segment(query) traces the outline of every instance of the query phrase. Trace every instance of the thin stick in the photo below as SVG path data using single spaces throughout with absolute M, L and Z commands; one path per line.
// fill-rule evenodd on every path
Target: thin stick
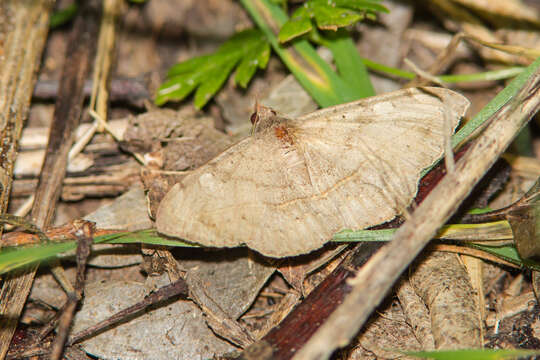
M 116 31 L 116 21 L 120 12 L 121 2 L 117 0 L 103 0 L 103 14 L 101 22 L 96 56 L 94 62 L 94 68 L 91 97 L 90 98 L 89 111 L 93 113 L 94 123 L 90 128 L 72 148 L 69 154 L 70 159 L 74 158 L 90 141 L 96 132 L 103 132 L 107 119 L 107 105 L 109 97 L 108 85 L 110 73 L 112 66 L 115 47 Z M 113 133 L 113 137 L 117 140 L 117 138 Z
M 131 306 L 92 326 L 75 334 L 68 340 L 67 345 L 69 346 L 80 341 L 85 338 L 100 331 L 105 328 L 110 327 L 118 323 L 127 317 L 143 310 L 149 306 L 166 300 L 176 296 L 180 296 L 187 297 L 188 293 L 188 287 L 185 281 L 182 278 L 177 281 L 161 288 L 145 297 L 143 300 Z
M 51 360 L 56 360 L 60 359 L 63 353 L 64 345 L 68 336 L 73 318 L 77 305 L 82 297 L 83 290 L 86 278 L 86 266 L 91 250 L 91 246 L 93 242 L 93 233 L 95 228 L 92 223 L 86 221 L 76 233 L 78 240 L 78 244 L 76 252 L 77 268 L 77 275 L 75 287 L 75 292 L 68 294 L 68 299 L 64 307 L 62 314 L 59 319 L 58 334 L 53 341 L 50 357 Z
M 375 254 L 358 273 L 352 282 L 353 290 L 340 306 L 302 349 L 297 354 L 293 359 L 328 359 L 335 349 L 347 345 L 363 325 L 372 311 L 380 302 L 403 271 L 414 259 L 435 234 L 439 227 L 447 221 L 483 175 L 493 164 L 528 120 L 540 109 L 540 68 L 535 71 L 516 96 L 491 117 L 485 130 L 475 141 L 456 165 L 455 171 L 446 175 L 419 206 L 413 214 L 396 233 L 392 241 Z
M 144 100 L 149 99 L 150 95 L 142 78 L 112 78 L 110 82 L 110 94 L 111 102 L 123 102 L 135 107 L 140 108 L 144 108 Z M 57 96 L 59 85 L 57 80 L 37 80 L 33 95 L 32 95 L 34 99 L 50 100 L 55 100 Z M 84 97 L 90 97 L 93 85 L 92 80 L 86 80 L 84 87 Z

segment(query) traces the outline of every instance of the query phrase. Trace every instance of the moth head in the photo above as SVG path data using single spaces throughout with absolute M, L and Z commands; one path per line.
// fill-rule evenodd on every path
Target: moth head
M 263 106 L 256 100 L 254 111 L 250 118 L 251 124 L 252 122 L 251 135 L 262 131 L 274 125 L 279 122 L 281 118 L 276 111 L 268 107 Z

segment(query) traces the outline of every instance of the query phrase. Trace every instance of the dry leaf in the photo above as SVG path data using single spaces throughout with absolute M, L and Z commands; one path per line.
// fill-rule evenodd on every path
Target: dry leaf
M 157 230 L 165 234 L 211 247 L 234 247 L 243 244 L 267 256 L 282 257 L 304 254 L 321 247 L 335 232 L 345 229 L 360 229 L 387 221 L 405 209 L 415 195 L 421 170 L 430 165 L 442 155 L 443 147 L 445 114 L 450 114 L 451 128 L 455 128 L 468 107 L 468 100 L 456 93 L 442 88 L 404 89 L 403 90 L 354 102 L 320 110 L 296 119 L 289 119 L 279 116 L 271 109 L 263 108 L 256 114 L 253 135 L 241 141 L 190 174 L 172 188 L 160 204 L 157 215 Z

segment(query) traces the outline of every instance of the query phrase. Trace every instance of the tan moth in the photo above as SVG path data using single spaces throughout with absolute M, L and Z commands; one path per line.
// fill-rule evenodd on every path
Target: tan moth
M 210 247 L 233 247 L 244 244 L 266 256 L 281 257 L 303 254 L 319 248 L 332 238 L 333 234 L 344 229 L 361 229 L 390 220 L 407 206 L 415 196 L 421 171 L 443 155 L 445 121 L 450 121 L 453 130 L 470 104 L 466 98 L 450 90 L 429 87 L 418 89 L 406 89 L 320 110 L 296 119 L 288 119 L 267 108 L 260 109 L 256 116 L 252 135 L 229 148 L 212 160 L 192 172 L 172 187 L 159 206 L 156 224 L 158 232 Z

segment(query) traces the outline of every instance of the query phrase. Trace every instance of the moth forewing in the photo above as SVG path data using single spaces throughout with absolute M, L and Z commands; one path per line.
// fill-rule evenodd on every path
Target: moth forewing
M 468 101 L 457 93 L 441 88 L 403 90 L 325 109 L 294 119 L 281 118 L 271 109 L 257 117 L 256 131 L 251 137 L 244 139 L 186 177 L 166 195 L 159 207 L 156 224 L 160 232 L 207 246 L 230 247 L 244 244 L 266 256 L 281 257 L 303 254 L 318 248 L 331 239 L 333 234 L 343 229 L 360 229 L 390 220 L 411 202 L 415 195 L 421 171 L 442 156 L 445 132 L 444 113 L 448 111 L 450 126 L 454 129 L 467 109 Z
M 469 101 L 462 95 L 453 91 L 442 88 L 428 87 L 422 88 L 410 88 L 384 94 L 363 99 L 348 103 L 322 109 L 313 112 L 302 116 L 297 119 L 301 122 L 315 120 L 351 122 L 374 121 L 387 121 L 383 116 L 392 115 L 400 115 L 402 118 L 408 115 L 413 115 L 418 118 L 434 121 L 441 115 L 441 111 L 445 108 L 450 110 L 458 120 L 464 115 L 469 106 Z M 403 112 L 404 107 L 413 110 L 408 113 Z

